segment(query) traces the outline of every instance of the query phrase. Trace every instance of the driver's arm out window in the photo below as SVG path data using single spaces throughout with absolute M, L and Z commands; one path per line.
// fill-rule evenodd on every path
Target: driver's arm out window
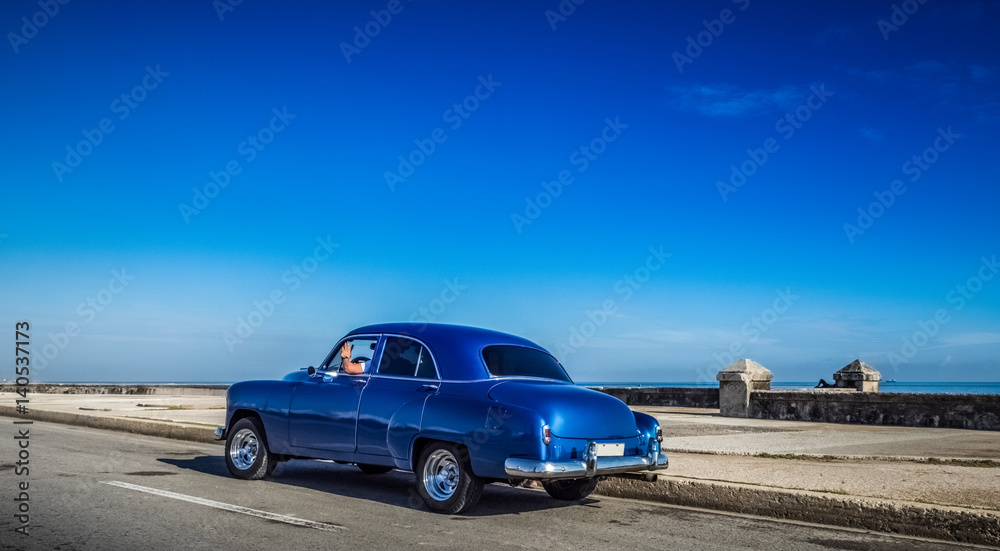
M 377 339 L 369 337 L 360 337 L 344 341 L 334 353 L 334 357 L 331 362 L 330 369 L 336 369 L 351 374 L 360 374 L 368 371 L 368 368 L 377 343 Z

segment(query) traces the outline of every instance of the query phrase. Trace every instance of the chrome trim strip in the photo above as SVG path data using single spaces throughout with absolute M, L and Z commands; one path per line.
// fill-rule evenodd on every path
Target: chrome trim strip
M 489 378 L 484 378 L 463 380 L 453 379 L 442 379 L 441 382 L 454 383 L 471 383 L 494 382 L 513 380 L 552 382 L 556 382 L 571 386 L 580 386 L 564 380 L 538 377 L 520 376 L 505 376 L 499 377 L 493 376 Z M 587 387 L 579 387 L 583 389 Z

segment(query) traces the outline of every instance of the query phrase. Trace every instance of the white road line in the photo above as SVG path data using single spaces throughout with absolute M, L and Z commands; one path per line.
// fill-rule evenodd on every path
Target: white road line
M 287 523 L 293 525 L 329 531 L 346 529 L 341 526 L 298 518 L 210 500 L 173 492 L 116 481 L 103 481 L 100 483 L 171 498 L 207 506 L 228 511 L 235 512 L 270 520 Z

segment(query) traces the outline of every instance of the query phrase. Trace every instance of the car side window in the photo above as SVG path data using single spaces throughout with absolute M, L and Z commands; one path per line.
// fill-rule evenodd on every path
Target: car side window
M 421 354 L 418 361 L 417 370 L 417 378 L 436 379 L 437 377 L 437 370 L 433 358 L 426 347 L 421 347 Z
M 348 373 L 364 373 L 369 371 L 369 364 L 377 343 L 377 338 L 371 337 L 357 337 L 344 341 L 333 350 L 328 370 L 341 371 Z
M 381 375 L 433 378 L 437 378 L 436 369 L 432 357 L 425 347 L 417 341 L 402 337 L 387 337 L 377 373 Z

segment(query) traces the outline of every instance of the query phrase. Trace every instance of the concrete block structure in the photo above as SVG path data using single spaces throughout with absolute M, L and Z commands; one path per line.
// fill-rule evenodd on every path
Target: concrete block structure
M 879 385 L 881 378 L 880 372 L 874 369 L 857 358 L 851 363 L 837 371 L 833 376 L 836 388 L 854 388 L 858 391 L 863 392 L 879 392 Z
M 719 393 L 720 415 L 730 417 L 750 417 L 749 411 L 750 395 L 752 391 L 770 390 L 770 385 L 773 375 L 768 369 L 758 363 L 748 359 L 740 359 L 731 364 L 717 374 L 717 379 L 720 384 Z

